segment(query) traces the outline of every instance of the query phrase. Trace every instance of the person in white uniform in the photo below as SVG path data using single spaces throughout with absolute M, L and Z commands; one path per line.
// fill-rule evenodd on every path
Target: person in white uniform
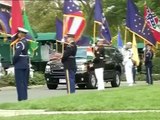
M 127 42 L 127 45 L 126 43 L 125 47 L 123 51 L 123 55 L 124 59 L 123 58 L 123 63 L 125 70 L 125 74 L 128 85 L 131 86 L 133 85 L 133 70 L 132 72 L 133 65 L 132 58 L 133 54 L 132 47 L 132 43 L 131 42 Z
M 97 80 L 98 86 L 98 90 L 103 90 L 105 89 L 104 80 L 104 72 L 103 74 L 104 70 L 104 65 L 105 61 L 104 63 L 105 56 L 105 52 L 103 44 L 104 43 L 104 39 L 100 38 L 98 38 L 97 46 L 95 47 L 94 52 L 95 57 L 93 61 L 94 65 L 95 73 Z

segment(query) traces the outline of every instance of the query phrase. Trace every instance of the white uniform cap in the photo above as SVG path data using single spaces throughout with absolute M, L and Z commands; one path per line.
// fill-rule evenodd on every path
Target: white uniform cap
M 98 41 L 104 41 L 104 38 L 97 38 Z
M 21 32 L 27 34 L 29 31 L 23 28 L 19 27 L 18 28 L 18 32 Z
M 130 42 L 125 43 L 128 45 L 132 45 L 132 43 Z

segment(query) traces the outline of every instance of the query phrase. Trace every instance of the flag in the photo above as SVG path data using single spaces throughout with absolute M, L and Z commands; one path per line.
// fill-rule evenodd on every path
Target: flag
M 150 29 L 145 23 L 144 18 L 139 15 L 141 14 L 139 14 L 137 6 L 133 3 L 133 0 L 128 0 L 127 5 L 127 14 L 126 21 L 126 25 L 129 30 L 134 33 L 138 36 L 145 40 L 147 42 L 153 45 L 154 47 L 156 43 L 156 41 Z
M 0 10 L 0 18 L 1 24 L 0 31 L 4 33 L 10 34 L 11 33 L 10 20 L 11 17 L 9 12 Z
M 75 41 L 76 41 L 81 37 L 81 33 L 82 34 L 85 27 L 86 21 L 84 17 L 83 13 L 80 9 L 80 5 L 79 7 L 78 2 L 77 0 L 65 0 L 64 3 L 64 11 L 63 9 L 64 14 L 63 35 L 70 34 L 74 34 L 75 36 Z
M 60 41 L 62 40 L 63 36 L 63 22 L 59 19 L 56 17 L 56 39 Z
M 81 46 L 90 46 L 91 45 L 90 42 L 91 42 L 89 37 L 85 36 L 81 36 L 81 37 L 76 43 L 76 45 Z
M 146 3 L 144 6 L 144 18 L 147 24 L 150 28 L 152 32 L 154 37 L 156 40 L 156 41 L 160 43 L 160 30 L 159 23 L 160 25 L 158 17 L 154 14 L 154 11 L 153 13 L 149 7 L 147 7 Z
M 102 7 L 101 0 L 96 0 L 95 2 L 94 15 L 94 21 L 100 24 L 102 24 L 102 14 L 103 12 Z
M 118 31 L 117 42 L 117 47 L 119 48 L 123 48 L 123 44 L 120 31 Z
M 138 66 L 139 66 L 140 61 L 138 51 L 136 39 L 134 32 L 133 34 L 132 47 L 133 54 L 132 59 L 135 63 L 137 67 Z
M 101 0 L 96 0 L 95 4 L 94 15 L 94 21 L 98 23 L 100 26 L 100 37 L 103 37 L 106 41 L 107 43 L 111 43 L 111 36 L 108 23 L 103 12 L 102 7 Z
M 26 38 L 34 40 L 35 38 L 35 36 L 29 22 L 28 17 L 24 9 L 23 14 L 23 18 L 24 28 L 28 30 L 29 31 Z
M 28 53 L 30 57 L 33 57 L 35 53 L 35 51 L 38 47 L 38 42 L 37 42 L 33 40 L 28 40 L 29 46 Z
M 12 6 L 11 10 L 12 20 L 12 24 L 11 33 L 12 35 L 16 33 L 17 33 L 17 28 L 19 27 L 23 27 L 23 18 L 20 4 L 20 0 L 12 0 Z

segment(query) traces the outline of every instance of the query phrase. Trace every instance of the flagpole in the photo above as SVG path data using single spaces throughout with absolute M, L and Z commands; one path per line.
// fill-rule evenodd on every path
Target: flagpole
M 124 44 L 126 44 L 127 40 L 127 28 L 125 26 L 125 33 Z
M 94 41 L 94 45 L 96 42 L 96 22 L 94 22 L 94 26 L 93 33 Z

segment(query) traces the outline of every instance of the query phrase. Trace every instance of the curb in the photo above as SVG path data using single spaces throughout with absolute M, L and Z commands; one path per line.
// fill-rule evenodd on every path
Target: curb
M 39 114 L 44 115 L 51 115 L 66 114 L 100 114 L 98 113 L 102 114 L 106 114 L 115 113 L 115 114 L 120 113 L 145 113 L 149 112 L 152 113 L 156 112 L 160 113 L 160 110 L 123 110 L 125 111 L 121 110 L 123 111 L 118 110 L 112 111 L 53 111 L 37 110 L 0 110 L 0 116 L 3 117 L 19 116 L 20 115 L 41 115 Z
M 14 86 L 7 86 L 5 87 L 0 87 L 0 91 L 3 90 L 12 90 L 17 88 Z M 28 86 L 28 89 L 41 87 L 45 85 L 34 85 L 32 86 Z

